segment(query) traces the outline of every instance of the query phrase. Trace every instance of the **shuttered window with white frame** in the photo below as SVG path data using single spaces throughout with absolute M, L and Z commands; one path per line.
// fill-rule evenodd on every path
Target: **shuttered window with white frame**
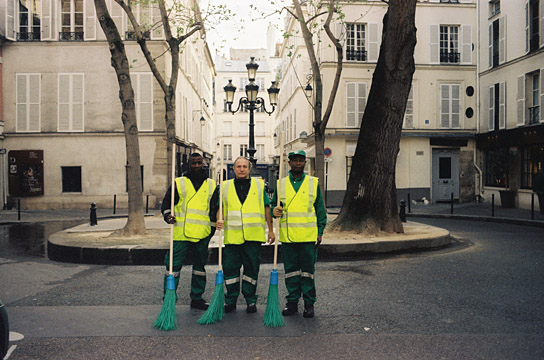
M 460 84 L 440 84 L 440 128 L 460 128 Z
M 27 74 L 16 74 L 16 132 L 40 132 L 41 99 L 41 74 L 29 73 Z
M 362 119 L 366 105 L 367 95 L 367 84 L 363 82 L 346 82 L 346 127 L 353 128 L 360 127 Z
M 142 72 L 140 73 L 136 72 L 131 74 L 131 80 L 134 91 L 134 98 L 138 130 L 141 131 L 153 131 L 153 75 L 149 72 Z
M 413 93 L 414 83 L 412 83 L 410 88 L 409 95 L 407 99 L 406 107 L 404 115 L 403 128 L 408 129 L 413 129 L 414 127 L 414 106 Z
M 58 73 L 58 132 L 82 132 L 84 129 L 84 74 L 80 73 Z

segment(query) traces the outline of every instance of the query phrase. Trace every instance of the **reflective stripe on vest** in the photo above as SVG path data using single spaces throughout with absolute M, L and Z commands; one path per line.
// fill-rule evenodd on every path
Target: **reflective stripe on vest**
M 175 179 L 176 188 L 180 199 L 174 208 L 174 213 L 176 217 L 176 222 L 174 226 L 174 240 L 178 240 L 196 242 L 210 235 L 211 231 L 211 224 L 209 216 L 210 207 L 210 201 L 215 188 L 215 182 L 211 179 L 206 179 L 202 184 L 198 191 L 195 190 L 191 180 L 185 177 Z
M 279 180 L 280 184 L 280 199 L 284 205 L 284 212 L 280 220 L 280 242 L 315 242 L 318 234 L 317 229 L 317 219 L 314 206 L 318 189 L 318 178 L 306 175 L 298 191 L 295 190 L 288 176 Z
M 223 181 L 223 203 L 225 216 L 224 229 L 224 244 L 241 244 L 247 241 L 256 241 L 265 242 L 265 210 L 263 197 L 264 183 L 262 179 L 251 179 L 250 186 L 247 197 L 242 205 L 237 194 L 233 179 Z

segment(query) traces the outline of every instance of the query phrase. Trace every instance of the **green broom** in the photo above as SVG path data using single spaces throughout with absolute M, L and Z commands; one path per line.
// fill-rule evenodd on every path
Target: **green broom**
M 174 224 L 171 224 L 170 229 L 170 241 L 169 264 L 169 273 L 167 279 L 166 291 L 164 296 L 163 305 L 159 314 L 153 326 L 157 329 L 167 331 L 176 329 L 177 325 L 177 319 L 175 307 L 176 301 L 176 297 L 175 282 L 173 272 L 173 244 Z M 172 153 L 171 198 L 171 211 L 175 210 L 174 209 L 175 175 L 175 144 L 172 144 Z
M 268 327 L 279 327 L 284 326 L 283 316 L 282 318 L 279 302 L 278 285 L 277 259 L 279 236 L 279 227 L 280 219 L 276 219 L 276 225 L 275 230 L 278 237 L 274 243 L 274 256 L 273 269 L 270 278 L 270 282 L 267 300 L 267 304 L 264 316 L 264 325 Z M 283 175 L 283 148 L 284 144 L 283 133 L 280 133 L 280 146 L 279 179 L 281 180 Z M 280 181 L 278 181 L 276 190 L 277 198 L 277 206 L 280 206 L 280 186 L 279 188 Z
M 197 322 L 198 324 L 205 325 L 213 324 L 221 320 L 224 316 L 224 305 L 225 301 L 224 284 L 224 275 L 222 271 L 222 234 L 221 230 L 218 230 L 218 271 L 216 275 L 216 279 L 214 293 L 210 302 L 210 304 L 207 310 Z M 218 220 L 222 220 L 223 218 L 222 198 L 223 186 L 223 160 L 221 156 L 219 182 L 219 203 Z M 223 141 L 221 141 L 220 149 L 223 149 Z

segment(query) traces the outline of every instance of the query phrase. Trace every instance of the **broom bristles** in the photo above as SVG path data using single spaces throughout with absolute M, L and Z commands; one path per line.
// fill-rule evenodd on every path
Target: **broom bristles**
M 212 298 L 209 306 L 207 310 L 203 315 L 197 322 L 198 324 L 205 325 L 212 324 L 217 322 L 221 320 L 224 316 L 224 307 L 225 297 L 223 285 L 224 285 L 224 277 L 223 273 L 220 269 L 216 276 L 216 284 Z
M 160 312 L 153 326 L 160 330 L 168 331 L 176 329 L 177 325 L 177 320 L 175 308 L 176 300 L 176 294 L 175 290 L 167 289 L 165 293 L 163 304 Z
M 284 326 L 283 318 L 281 314 L 279 301 L 278 286 L 278 272 L 274 269 L 271 274 L 270 284 L 268 294 L 267 300 L 267 304 L 264 316 L 264 325 L 268 327 L 279 327 Z

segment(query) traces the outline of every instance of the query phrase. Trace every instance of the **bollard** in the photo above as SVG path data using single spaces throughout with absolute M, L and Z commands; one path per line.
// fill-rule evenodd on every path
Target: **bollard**
M 453 210 L 454 197 L 454 193 L 452 192 L 451 194 L 450 205 L 451 203 L 450 208 L 450 214 L 453 214 L 454 211 Z
M 149 202 L 149 195 L 146 195 L 146 208 L 145 213 L 148 214 Z
M 96 203 L 92 202 L 94 203 L 91 203 L 90 212 L 90 226 L 98 225 L 97 224 Z
M 18 217 L 18 221 L 22 220 L 21 219 L 21 208 L 20 199 L 17 199 L 17 205 Z
M 491 205 L 492 212 L 491 216 L 494 217 L 494 208 L 495 198 L 495 194 L 492 194 L 492 198 Z
M 115 216 L 116 212 L 116 194 L 114 194 L 113 207 L 113 213 Z
M 531 220 L 534 220 L 534 195 L 536 194 L 532 193 L 531 196 Z
M 406 222 L 406 204 L 405 200 L 401 200 L 400 203 L 400 211 L 399 213 L 400 219 L 402 222 Z

